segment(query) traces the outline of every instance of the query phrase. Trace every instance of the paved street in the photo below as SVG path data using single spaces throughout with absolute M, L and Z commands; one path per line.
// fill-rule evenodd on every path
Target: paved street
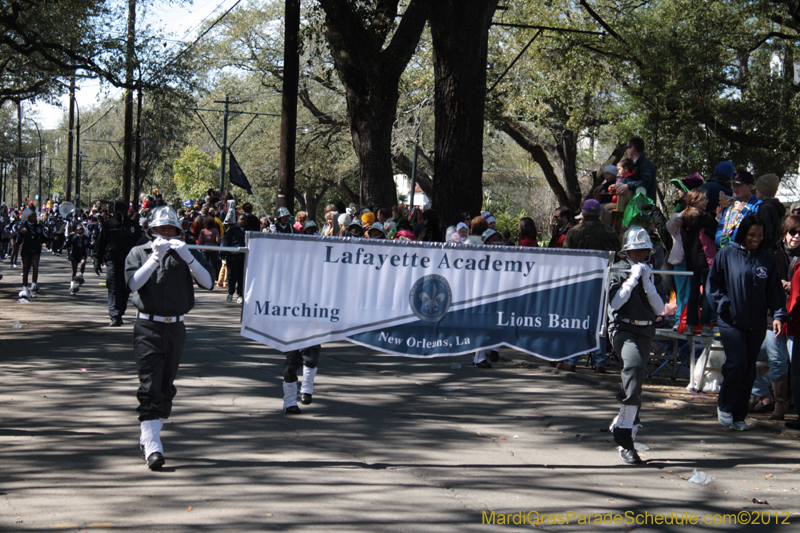
M 224 291 L 199 294 L 197 308 L 187 317 L 188 341 L 179 377 L 175 408 L 162 433 L 167 463 L 162 472 L 149 472 L 139 455 L 135 392 L 138 384 L 132 356 L 132 311 L 121 328 L 107 328 L 105 280 L 87 269 L 87 282 L 76 297 L 68 295 L 69 263 L 46 252 L 42 257 L 41 296 L 24 305 L 17 302 L 20 273 L 0 264 L 0 356 L 2 423 L 0 427 L 0 527 L 5 531 L 153 531 L 176 532 L 247 531 L 472 531 L 529 529 L 533 526 L 482 525 L 484 518 L 522 512 L 591 514 L 638 513 L 708 516 L 740 513 L 751 521 L 771 519 L 770 526 L 712 526 L 650 525 L 656 531 L 733 530 L 800 531 L 800 436 L 761 425 L 743 434 L 724 429 L 706 407 L 678 405 L 665 396 L 649 395 L 641 416 L 645 426 L 637 439 L 651 449 L 641 453 L 644 466 L 622 464 L 607 428 L 617 409 L 613 390 L 597 380 L 577 380 L 507 349 L 492 370 L 472 369 L 468 356 L 422 360 L 383 355 L 345 343 L 323 346 L 313 403 L 295 418 L 282 414 L 282 354 L 239 336 L 239 306 L 225 302 Z M 540 525 L 542 531 L 631 531 L 636 525 L 578 524 L 576 517 L 567 525 Z M 688 482 L 695 469 L 715 478 L 708 486 Z M 792 524 L 775 527 L 776 518 Z

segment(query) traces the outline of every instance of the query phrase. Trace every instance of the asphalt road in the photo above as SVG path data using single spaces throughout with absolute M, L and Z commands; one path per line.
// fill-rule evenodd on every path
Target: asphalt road
M 0 428 L 0 527 L 5 531 L 153 531 L 177 532 L 302 530 L 359 531 L 441 531 L 530 530 L 538 516 L 560 514 L 562 525 L 542 523 L 536 529 L 546 531 L 631 531 L 644 519 L 657 531 L 744 530 L 800 531 L 800 442 L 796 436 L 759 426 L 743 434 L 720 427 L 712 413 L 650 394 L 641 414 L 644 426 L 637 439 L 648 447 L 641 467 L 622 464 L 607 428 L 618 407 L 608 384 L 577 381 L 507 350 L 492 370 L 472 369 L 468 357 L 422 360 L 383 355 L 345 343 L 323 346 L 313 403 L 295 418 L 282 413 L 282 354 L 239 336 L 239 305 L 226 303 L 223 290 L 199 294 L 197 307 L 186 319 L 189 337 L 178 380 L 175 408 L 162 433 L 167 463 L 162 472 L 149 472 L 138 454 L 138 422 L 135 414 L 137 381 L 132 354 L 132 318 L 121 328 L 108 328 L 104 280 L 90 272 L 79 295 L 68 295 L 69 269 L 65 257 L 42 256 L 41 296 L 24 305 L 17 302 L 20 276 L 5 261 L 0 268 L 0 363 L 2 420 Z M 728 521 L 728 525 L 658 525 L 653 521 L 671 514 L 679 519 Z M 707 486 L 689 482 L 695 469 L 715 478 Z M 597 513 L 604 520 L 630 522 L 598 526 Z M 751 525 L 729 525 L 733 516 Z M 593 523 L 578 523 L 585 514 Z

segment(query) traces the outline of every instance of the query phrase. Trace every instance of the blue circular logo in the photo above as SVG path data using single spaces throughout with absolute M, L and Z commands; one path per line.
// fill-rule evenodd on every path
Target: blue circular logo
M 438 322 L 445 316 L 452 302 L 452 291 L 447 281 L 444 277 L 437 275 L 428 275 L 419 279 L 412 287 L 409 296 L 410 307 L 415 315 L 422 320 L 430 322 Z

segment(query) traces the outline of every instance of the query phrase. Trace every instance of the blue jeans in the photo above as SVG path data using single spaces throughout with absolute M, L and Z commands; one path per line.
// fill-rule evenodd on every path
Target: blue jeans
M 768 331 L 760 350 L 758 361 L 768 361 L 770 371 L 766 374 L 762 375 L 758 372 L 751 394 L 756 397 L 761 397 L 766 396 L 769 392 L 770 380 L 776 380 L 787 374 L 789 369 L 789 362 L 788 339 L 786 335 L 780 335 L 777 339 L 772 331 Z
M 607 341 L 605 337 L 600 337 L 600 346 L 598 350 L 593 353 L 593 361 L 595 367 L 605 367 L 608 363 L 608 359 L 606 351 L 606 347 Z

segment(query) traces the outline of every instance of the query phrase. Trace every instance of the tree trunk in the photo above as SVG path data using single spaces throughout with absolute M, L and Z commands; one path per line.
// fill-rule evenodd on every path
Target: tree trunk
M 326 34 L 338 74 L 345 88 L 349 123 L 355 151 L 359 159 L 360 195 L 361 204 L 373 207 L 387 207 L 398 203 L 392 171 L 391 137 L 396 115 L 400 78 L 415 50 L 425 24 L 424 12 L 419 0 L 411 0 L 393 34 L 394 20 L 397 16 L 398 0 L 376 1 L 366 17 L 348 0 L 319 0 L 326 15 Z M 392 37 L 389 45 L 384 44 L 391 33 Z
M 391 156 L 391 144 L 393 125 L 395 121 L 397 103 L 399 96 L 396 85 L 390 91 L 379 83 L 368 90 L 366 94 L 360 94 L 348 88 L 347 93 L 348 112 L 354 149 L 359 160 L 360 196 L 362 204 L 373 208 L 392 206 L 397 203 L 397 194 L 393 176 L 393 170 Z
M 560 133 L 556 149 L 558 160 L 562 169 L 562 174 L 566 187 L 566 191 L 570 201 L 569 206 L 570 206 L 576 214 L 582 205 L 582 196 L 579 179 L 577 172 L 577 148 L 578 136 L 573 130 L 565 129 Z
M 475 214 L 480 212 L 483 200 L 482 189 L 483 156 L 482 152 L 486 90 L 486 75 L 488 40 L 488 31 L 499 0 L 425 0 L 432 37 L 435 81 L 435 138 L 434 159 L 436 182 L 434 187 L 433 204 L 443 224 L 448 223 L 459 210 Z

